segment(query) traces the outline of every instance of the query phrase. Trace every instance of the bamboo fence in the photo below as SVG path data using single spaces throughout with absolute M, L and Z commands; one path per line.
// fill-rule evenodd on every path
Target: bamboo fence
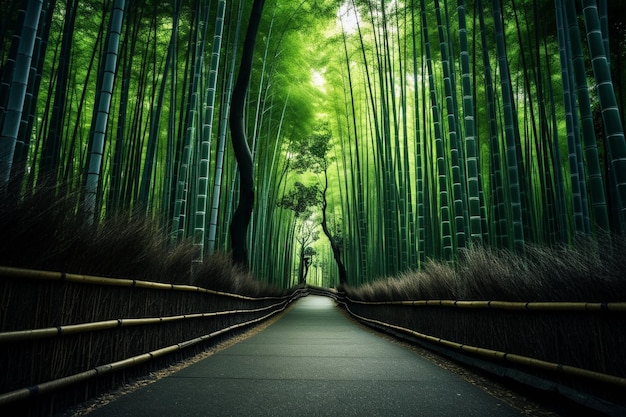
M 342 294 L 338 297 L 349 313 L 362 322 L 400 334 L 404 334 L 429 346 L 435 346 L 485 360 L 499 363 L 506 367 L 521 371 L 533 378 L 550 381 L 559 386 L 582 393 L 581 398 L 591 398 L 616 404 L 620 407 L 626 405 L 623 394 L 626 390 L 626 302 L 599 303 L 583 302 L 526 302 L 439 300 L 379 301 L 354 300 Z
M 254 297 L 222 292 L 194 286 L 135 280 L 109 278 L 53 272 L 0 267 L 0 410 L 17 415 L 33 415 L 48 414 L 113 388 L 129 380 L 196 353 L 226 336 L 246 327 L 260 322 L 282 311 L 294 300 L 308 293 L 305 289 L 297 289 L 284 296 Z

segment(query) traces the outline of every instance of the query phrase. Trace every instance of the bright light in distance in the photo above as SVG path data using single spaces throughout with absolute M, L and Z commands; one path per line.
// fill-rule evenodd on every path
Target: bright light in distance
M 312 74 L 311 75 L 312 79 L 311 81 L 313 86 L 324 92 L 326 91 L 325 88 L 326 81 L 323 75 L 324 70 L 319 71 L 317 70 L 312 70 Z
M 342 25 L 345 33 L 349 35 L 356 32 L 359 21 L 359 17 L 357 12 L 354 8 L 351 2 L 348 0 L 342 4 L 338 10 L 337 15 L 337 25 L 341 31 Z

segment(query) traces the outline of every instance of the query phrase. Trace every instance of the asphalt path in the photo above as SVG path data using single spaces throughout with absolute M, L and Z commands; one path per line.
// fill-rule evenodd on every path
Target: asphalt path
M 89 417 L 194 416 L 265 416 L 271 417 L 328 416 L 457 416 L 461 417 L 522 416 L 520 412 L 457 375 L 438 366 L 414 351 L 380 336 L 356 324 L 342 313 L 331 299 L 317 296 L 309 296 L 299 300 L 278 320 L 263 331 L 149 385 L 125 395 L 90 413 Z

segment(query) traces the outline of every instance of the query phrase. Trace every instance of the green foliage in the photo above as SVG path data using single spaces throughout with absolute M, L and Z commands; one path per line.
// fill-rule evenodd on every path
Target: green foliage
M 399 3 L 343 0 L 285 1 L 267 0 L 260 25 L 243 119 L 253 162 L 253 175 L 257 196 L 247 237 L 253 276 L 286 287 L 296 277 L 292 267 L 297 257 L 296 223 L 313 211 L 326 227 L 330 241 L 345 264 L 352 284 L 421 267 L 429 258 L 456 262 L 459 250 L 473 240 L 498 248 L 570 244 L 580 233 L 596 238 L 624 231 L 623 115 L 626 104 L 624 6 L 619 2 L 599 2 L 608 9 L 595 9 L 596 2 L 406 0 Z M 127 2 L 117 45 L 107 23 L 120 15 L 109 1 L 91 1 L 43 2 L 36 42 L 26 84 L 23 108 L 8 108 L 9 90 L 20 83 L 12 71 L 19 50 L 25 1 L 0 5 L 0 128 L 19 121 L 15 160 L 2 154 L 3 162 L 13 166 L 9 197 L 16 200 L 45 183 L 53 182 L 58 194 L 84 195 L 87 177 L 94 220 L 105 222 L 121 213 L 141 212 L 182 241 L 195 234 L 201 247 L 207 240 L 211 251 L 226 252 L 230 246 L 226 227 L 232 219 L 240 177 L 228 140 L 227 120 L 234 74 L 240 61 L 251 3 L 243 0 L 226 2 L 221 50 L 214 34 L 219 21 L 218 9 L 199 2 Z M 316 259 L 333 262 L 318 243 Z M 118 66 L 103 73 L 116 49 Z M 198 233 L 211 221 L 209 237 Z M 89 159 L 100 163 L 87 170 Z
M 293 189 L 289 192 L 278 202 L 278 206 L 293 211 L 297 217 L 301 217 L 319 203 L 319 191 L 316 185 L 307 186 L 299 182 L 296 182 Z

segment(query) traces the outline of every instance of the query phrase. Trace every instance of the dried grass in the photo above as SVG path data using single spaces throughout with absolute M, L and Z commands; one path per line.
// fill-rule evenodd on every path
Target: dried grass
M 197 249 L 188 238 L 173 247 L 168 235 L 158 221 L 137 212 L 122 212 L 104 220 L 94 227 L 83 224 L 78 213 L 78 195 L 58 193 L 52 188 L 43 187 L 17 202 L 3 201 L 0 205 L 0 234 L 5 238 L 0 241 L 0 265 L 120 278 L 138 279 L 161 282 L 197 285 L 216 290 L 255 296 L 284 294 L 286 292 L 259 280 L 231 264 L 229 254 L 221 253 L 208 256 L 200 263 L 193 262 L 197 259 Z
M 260 318 L 268 313 L 264 310 L 246 313 L 241 311 L 271 306 L 276 300 L 245 300 L 196 291 L 163 291 L 137 287 L 91 286 L 70 282 L 21 279 L 0 280 L 2 304 L 0 331 L 24 330 L 70 324 L 129 318 L 164 317 L 219 311 L 239 311 L 235 314 L 178 321 L 167 321 L 157 325 L 120 327 L 110 331 L 88 332 L 3 345 L 0 350 L 0 368 L 6 371 L 0 378 L 0 393 L 58 378 L 206 335 L 233 325 Z M 197 249 L 189 239 L 172 247 L 169 237 L 158 222 L 139 213 L 120 213 L 92 227 L 79 221 L 77 196 L 67 195 L 58 199 L 54 190 L 43 188 L 16 203 L 0 202 L 0 265 L 118 278 L 127 278 L 170 283 L 191 284 L 225 292 L 256 296 L 284 295 L 288 292 L 263 283 L 233 265 L 228 254 L 220 253 L 208 256 L 200 263 L 196 263 Z M 134 377 L 196 352 L 222 339 L 218 337 L 188 348 L 175 354 L 127 369 L 48 396 L 39 396 L 36 400 L 14 404 L 20 415 L 39 415 L 42 409 L 61 408 Z
M 346 287 L 345 292 L 352 299 L 370 301 L 448 299 L 493 301 L 600 302 L 626 302 L 626 274 L 625 239 L 616 237 L 609 241 L 598 242 L 590 239 L 580 239 L 570 246 L 550 247 L 527 245 L 522 254 L 476 246 L 463 250 L 455 267 L 445 262 L 428 261 L 421 270 L 377 281 L 357 287 Z M 621 313 L 554 311 L 475 309 L 448 308 L 439 306 L 419 307 L 408 305 L 365 305 L 349 302 L 350 310 L 356 314 L 416 331 L 420 333 L 466 345 L 510 353 L 622 377 L 626 376 L 626 367 L 623 360 L 626 337 Z M 519 368 L 523 371 L 618 404 L 623 404 L 623 393 L 615 386 L 530 368 Z
M 609 242 L 598 242 L 591 239 L 580 239 L 572 246 L 549 247 L 533 245 L 527 245 L 523 254 L 503 250 L 474 246 L 460 251 L 458 264 L 454 268 L 447 262 L 428 261 L 421 270 L 402 273 L 398 276 L 385 278 L 356 287 L 346 286 L 345 291 L 351 298 L 369 301 L 443 299 L 473 300 L 532 301 L 572 301 L 605 302 L 626 300 L 626 259 L 623 255 L 626 245 L 624 238 L 615 238 Z

